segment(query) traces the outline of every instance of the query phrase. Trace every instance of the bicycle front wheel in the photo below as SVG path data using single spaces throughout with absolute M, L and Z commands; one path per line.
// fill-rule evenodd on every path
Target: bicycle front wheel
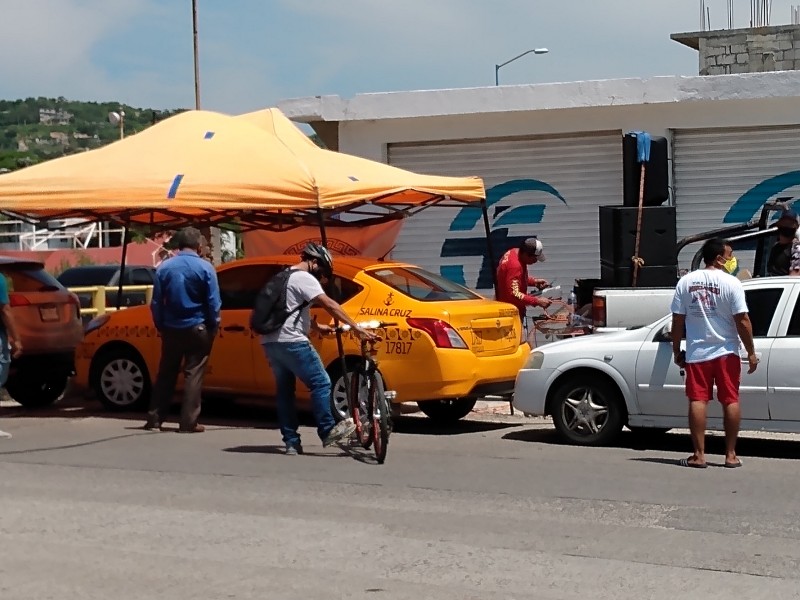
M 368 400 L 369 391 L 368 382 L 368 378 L 359 370 L 350 373 L 350 387 L 348 393 L 348 402 L 351 416 L 356 426 L 356 435 L 359 443 L 364 449 L 368 449 L 372 443 L 370 412 L 369 413 Z
M 374 374 L 370 376 L 369 396 L 369 412 L 371 423 L 373 446 L 378 464 L 383 464 L 386 457 L 390 431 L 389 418 L 389 408 L 385 393 L 382 377 L 378 374 Z

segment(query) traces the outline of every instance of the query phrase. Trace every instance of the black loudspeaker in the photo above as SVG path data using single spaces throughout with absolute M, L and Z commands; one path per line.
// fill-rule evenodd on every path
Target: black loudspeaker
M 669 265 L 643 266 L 639 268 L 636 287 L 674 287 L 679 279 L 677 264 Z M 633 285 L 633 266 L 624 267 L 607 263 L 601 261 L 601 280 L 603 286 L 625 287 Z
M 635 249 L 636 232 L 639 207 L 601 206 L 599 210 L 600 252 L 602 262 L 622 267 L 631 267 Z M 645 266 L 669 265 L 673 266 L 677 264 L 676 209 L 672 206 L 653 206 L 642 208 L 642 221 L 638 256 L 644 260 Z
M 594 290 L 602 285 L 602 279 L 576 279 L 576 284 L 574 289 L 576 293 L 578 307 L 584 306 L 586 304 L 590 304 L 592 301 Z
M 645 184 L 643 206 L 659 206 L 669 198 L 669 184 L 668 147 L 666 137 L 652 137 L 649 161 L 645 164 Z M 639 206 L 641 163 L 637 163 L 637 137 L 631 134 L 625 134 L 623 138 L 623 206 Z

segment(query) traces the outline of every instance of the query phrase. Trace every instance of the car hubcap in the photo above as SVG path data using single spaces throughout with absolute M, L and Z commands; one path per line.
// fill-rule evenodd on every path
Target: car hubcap
M 337 414 L 339 418 L 344 418 L 349 417 L 349 411 L 346 391 L 344 383 L 344 378 L 340 377 L 334 384 L 332 393 L 334 410 Z
M 348 400 L 343 377 L 340 377 L 335 384 L 332 391 L 334 409 L 340 418 L 348 418 L 351 416 L 349 411 Z M 360 386 L 359 397 L 362 417 L 366 415 L 366 410 L 367 388 L 366 380 L 362 378 Z
M 609 410 L 607 403 L 596 391 L 589 388 L 582 388 L 574 391 L 565 399 L 562 409 L 564 423 L 569 430 L 582 435 L 593 435 L 599 433 L 607 421 Z
M 144 376 L 139 366 L 132 360 L 125 358 L 119 358 L 113 360 L 106 365 L 100 376 L 100 384 L 103 395 L 114 404 L 120 406 L 129 406 L 135 404 L 140 398 L 144 389 Z

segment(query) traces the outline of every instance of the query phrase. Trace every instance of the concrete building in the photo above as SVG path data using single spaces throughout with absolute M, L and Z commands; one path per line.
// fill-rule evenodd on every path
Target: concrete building
M 763 72 L 786 70 L 796 70 L 800 65 L 800 24 L 742 29 L 735 29 L 672 34 L 671 39 L 699 51 L 699 75 L 714 75 Z
M 39 123 L 45 125 L 59 125 L 61 126 L 69 124 L 74 114 L 62 110 L 41 108 L 39 110 Z
M 622 134 L 640 130 L 668 138 L 671 189 L 669 203 L 676 205 L 678 237 L 749 220 L 768 199 L 800 199 L 800 72 L 783 71 L 703 76 L 681 76 L 368 94 L 346 99 L 330 96 L 286 100 L 278 106 L 292 119 L 310 124 L 328 147 L 420 172 L 448 175 L 476 175 L 484 178 L 494 234 L 501 240 L 536 234 L 544 241 L 549 261 L 534 268 L 537 275 L 554 279 L 567 286 L 576 278 L 599 278 L 598 207 L 622 204 Z M 479 289 L 488 288 L 482 224 L 474 210 L 432 209 L 407 220 L 392 257 L 413 262 Z M 772 63 L 755 61 L 769 47 L 781 48 L 783 35 L 796 35 L 796 28 L 775 28 L 775 40 L 769 44 L 752 32 L 743 51 L 730 42 L 742 35 L 735 30 L 719 34 L 681 34 L 681 42 L 696 38 L 698 48 L 709 56 L 747 55 L 747 67 L 761 71 Z M 784 64 L 787 48 L 775 56 L 775 64 Z M 680 256 L 681 267 L 692 257 Z M 712 54 L 724 46 L 728 54 Z

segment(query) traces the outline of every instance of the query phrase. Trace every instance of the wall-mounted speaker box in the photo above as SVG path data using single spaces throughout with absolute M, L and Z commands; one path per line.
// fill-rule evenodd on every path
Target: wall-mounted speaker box
M 645 163 L 645 171 L 644 206 L 658 206 L 669 199 L 669 179 L 668 146 L 666 138 L 662 137 L 652 137 L 649 161 Z M 639 203 L 641 164 L 637 162 L 637 137 L 631 134 L 625 134 L 623 138 L 623 205 L 638 207 Z
M 600 251 L 601 261 L 623 267 L 632 265 L 631 258 L 634 254 L 639 207 L 601 206 L 599 210 Z M 673 265 L 677 263 L 676 211 L 674 206 L 658 206 L 656 207 L 643 207 L 641 229 L 638 255 L 644 260 L 646 266 L 665 265 Z

